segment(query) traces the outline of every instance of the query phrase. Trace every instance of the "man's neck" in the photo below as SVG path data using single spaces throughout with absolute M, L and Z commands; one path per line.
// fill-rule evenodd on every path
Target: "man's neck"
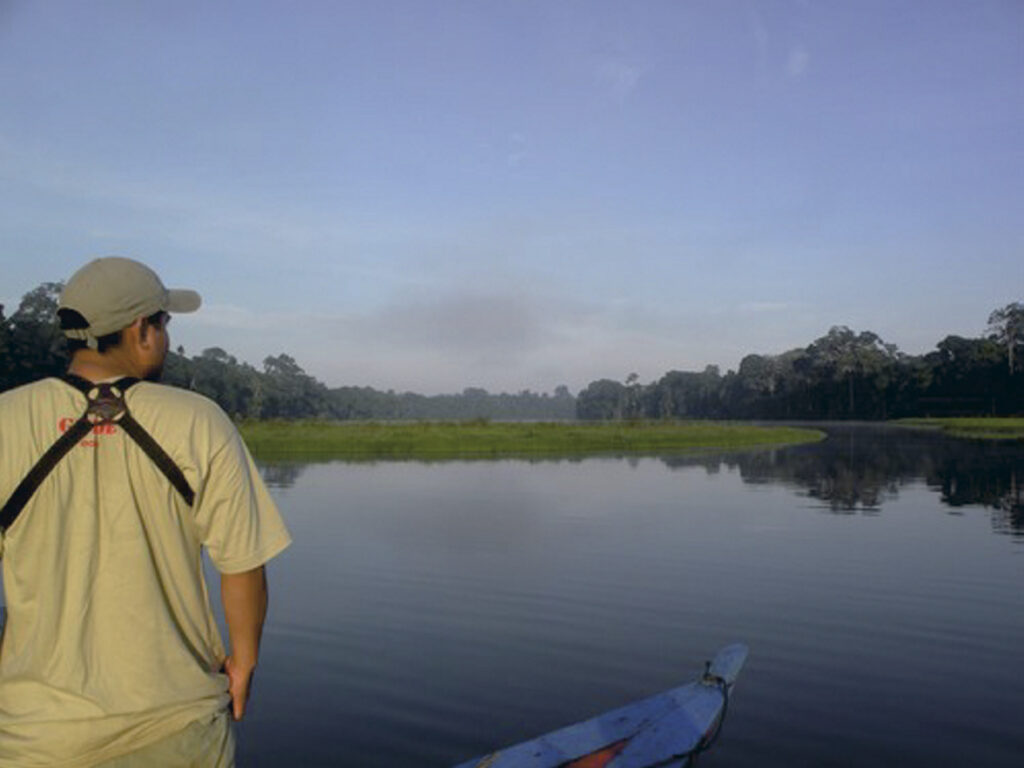
M 74 353 L 68 372 L 94 383 L 106 380 L 125 377 L 142 378 L 129 361 L 123 359 L 118 355 L 112 353 L 108 354 L 101 354 L 92 350 L 79 350 Z

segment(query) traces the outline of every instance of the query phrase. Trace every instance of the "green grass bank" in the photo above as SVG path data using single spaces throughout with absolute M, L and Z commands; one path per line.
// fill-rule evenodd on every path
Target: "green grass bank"
M 925 418 L 901 419 L 896 423 L 914 426 L 935 427 L 952 436 L 964 438 L 992 440 L 1024 440 L 1024 417 L 1007 417 L 1001 418 L 991 417 L 983 418 Z
M 785 427 L 764 427 L 735 423 L 707 422 L 572 422 L 558 423 L 490 422 L 485 420 L 404 422 L 258 421 L 241 422 L 240 431 L 254 455 L 261 457 L 328 456 L 360 458 L 421 458 L 573 456 L 686 451 L 705 449 L 734 449 L 815 441 L 824 437 L 820 431 Z

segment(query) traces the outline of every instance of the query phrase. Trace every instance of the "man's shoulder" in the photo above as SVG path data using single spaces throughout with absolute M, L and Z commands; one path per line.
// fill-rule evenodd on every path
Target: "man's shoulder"
M 134 411 L 141 409 L 157 409 L 163 417 L 172 416 L 194 422 L 199 421 L 209 422 L 222 427 L 233 427 L 231 420 L 215 402 L 207 397 L 196 392 L 172 386 L 150 382 L 142 381 L 133 386 L 128 398 L 129 408 Z
M 241 439 L 233 422 L 214 401 L 196 392 L 166 385 L 143 381 L 136 384 L 128 391 L 126 399 L 129 412 L 163 447 L 173 455 L 180 451 L 190 452 L 198 451 L 197 456 L 211 456 L 226 446 Z
M 62 393 L 68 387 L 62 381 L 56 378 L 45 378 L 9 389 L 0 393 L 0 409 L 18 410 L 23 408 L 28 404 L 38 403 L 40 398 L 58 392 Z

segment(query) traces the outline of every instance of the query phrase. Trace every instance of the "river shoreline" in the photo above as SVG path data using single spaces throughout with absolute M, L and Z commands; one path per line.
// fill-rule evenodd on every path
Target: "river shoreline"
M 912 418 L 899 420 L 895 423 L 909 426 L 934 428 L 954 437 L 987 440 L 1024 440 L 1024 417 L 953 417 L 951 418 Z
M 238 427 L 251 451 L 259 457 L 292 456 L 319 456 L 391 458 L 443 458 L 523 456 L 565 456 L 684 451 L 711 449 L 738 449 L 812 442 L 824 438 L 819 430 L 784 426 L 757 426 L 745 423 L 693 421 L 541 422 L 493 422 L 486 420 L 394 422 L 374 421 L 347 422 L 310 420 L 298 421 L 269 421 L 243 421 Z

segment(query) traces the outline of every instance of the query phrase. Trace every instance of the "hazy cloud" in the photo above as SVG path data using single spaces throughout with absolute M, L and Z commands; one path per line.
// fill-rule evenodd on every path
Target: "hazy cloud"
M 158 221 L 162 237 L 188 250 L 224 253 L 247 252 L 253 248 L 275 247 L 294 256 L 322 246 L 327 236 L 339 240 L 348 231 L 344 221 L 318 221 L 305 212 L 283 209 L 279 201 L 266 201 L 221 193 L 189 178 L 163 178 L 158 181 L 134 176 L 130 170 L 123 170 L 89 160 L 70 159 L 53 152 L 44 154 L 29 146 L 19 145 L 0 134 L 0 177 L 45 194 L 50 194 L 86 210 L 86 206 L 95 206 L 111 212 L 105 220 L 83 219 L 82 227 L 90 236 L 100 240 L 123 239 L 136 228 L 148 228 Z M 40 218 L 44 220 L 52 216 L 52 211 L 41 211 Z
M 222 329 L 256 331 L 263 331 L 275 328 L 283 324 L 292 325 L 296 318 L 294 314 L 259 312 L 252 309 L 228 304 L 209 304 L 204 302 L 200 310 L 196 315 L 188 317 L 189 323 L 199 326 Z M 175 325 L 180 324 L 180 319 Z
M 518 167 L 528 158 L 530 154 L 526 137 L 518 133 L 513 133 L 508 137 L 506 161 L 509 167 Z
M 619 56 L 606 59 L 598 64 L 595 75 L 598 83 L 604 91 L 617 101 L 622 102 L 634 91 L 640 80 L 642 73 L 642 67 Z
M 738 311 L 742 313 L 749 313 L 756 314 L 784 312 L 793 309 L 793 304 L 786 302 L 765 302 L 746 302 L 738 306 Z
M 755 43 L 755 49 L 758 64 L 762 69 L 766 66 L 767 60 L 769 37 L 767 29 L 760 15 L 755 9 L 751 8 L 747 15 L 748 24 Z
M 792 77 L 801 77 L 805 72 L 810 62 L 810 55 L 804 48 L 797 46 L 790 50 L 787 61 L 787 73 Z
M 393 306 L 366 318 L 366 331 L 375 333 L 377 341 L 394 345 L 428 346 L 442 352 L 480 360 L 505 359 L 528 351 L 544 341 L 545 331 L 542 313 L 528 298 L 512 295 L 467 295 L 450 296 L 416 304 Z

